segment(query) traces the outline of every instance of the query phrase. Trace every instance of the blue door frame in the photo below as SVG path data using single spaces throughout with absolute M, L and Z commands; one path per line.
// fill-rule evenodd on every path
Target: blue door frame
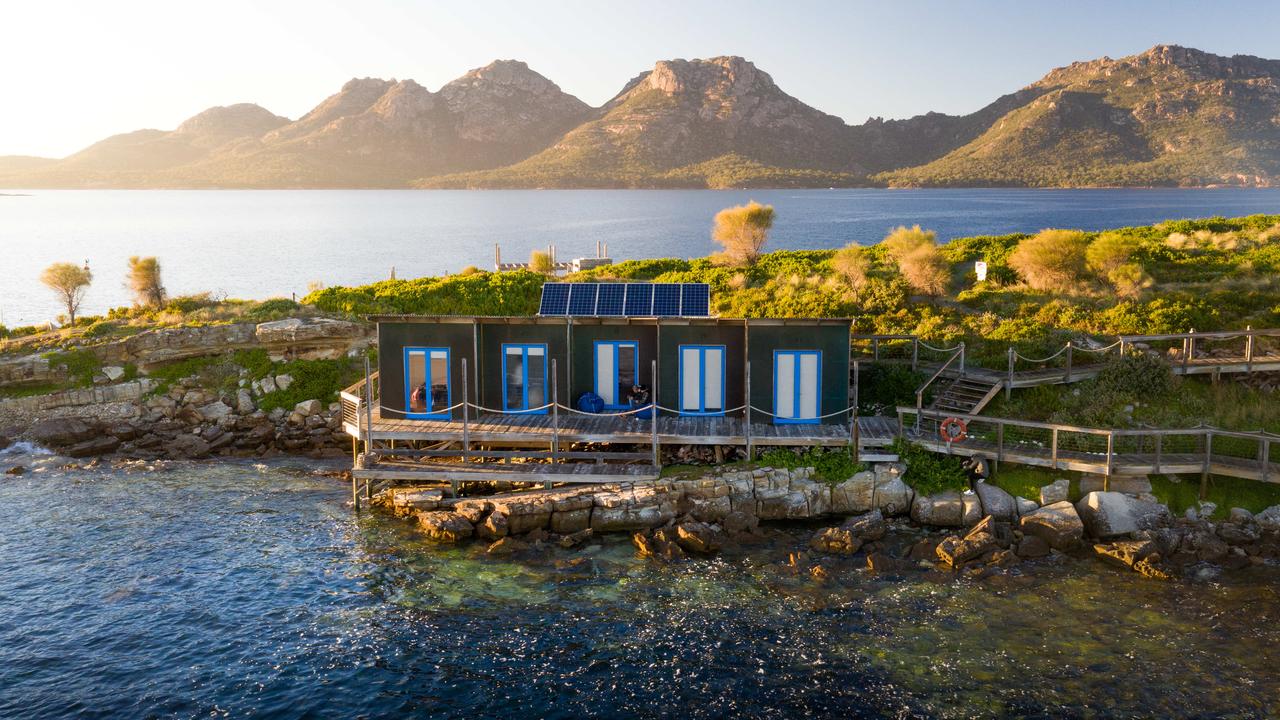
M 620 410 L 630 409 L 630 406 L 622 402 L 622 397 L 618 387 L 620 348 L 625 347 L 631 347 L 633 352 L 633 358 L 636 365 L 632 372 L 638 382 L 639 365 L 638 350 L 638 341 L 598 341 L 593 342 L 593 364 L 594 368 L 593 385 L 593 391 L 598 392 L 601 386 L 601 382 L 599 363 L 600 346 L 611 346 L 613 355 L 613 373 L 612 378 L 608 378 L 613 384 L 615 391 L 615 403 L 605 403 L 605 409 Z
M 542 343 L 505 343 L 501 345 L 502 359 L 502 408 L 508 412 L 523 414 L 548 414 L 548 408 L 531 410 L 529 400 L 529 349 L 541 348 L 543 352 L 542 384 L 544 396 L 544 405 L 547 401 L 549 354 L 547 345 Z M 519 407 L 511 409 L 508 400 L 507 365 L 509 356 L 508 349 L 521 349 L 520 355 L 522 366 L 521 396 Z
M 452 407 L 451 392 L 451 349 L 446 347 L 405 347 L 403 351 L 404 382 L 405 388 L 405 417 L 412 419 L 442 419 L 447 420 L 451 418 L 451 411 L 435 412 L 429 412 L 432 403 L 428 394 L 427 403 L 428 412 L 422 413 L 410 413 L 412 388 L 410 383 L 409 358 L 411 353 L 422 353 L 424 357 L 424 379 L 429 393 L 434 384 L 431 369 L 431 353 L 441 351 L 445 352 L 445 375 L 444 382 L 446 390 L 446 407 Z
M 724 416 L 727 403 L 727 347 L 723 345 L 678 345 L 677 360 L 679 381 L 678 386 L 677 405 L 680 416 Z M 706 364 L 707 350 L 715 349 L 720 351 L 721 374 L 720 374 L 721 406 L 719 410 L 707 412 L 706 407 Z M 684 409 L 684 389 L 686 380 L 684 365 L 684 354 L 687 349 L 699 350 L 699 377 L 691 379 L 698 383 L 699 395 L 699 410 Z
M 774 424 L 819 424 L 822 412 L 821 408 L 822 386 L 822 352 L 817 350 L 774 350 L 774 357 L 773 396 L 774 400 Z M 778 359 L 780 355 L 793 355 L 793 376 L 792 389 L 793 393 L 792 406 L 794 414 L 800 415 L 801 358 L 806 355 L 814 355 L 817 359 L 815 385 L 815 418 L 786 418 L 778 417 L 779 368 Z

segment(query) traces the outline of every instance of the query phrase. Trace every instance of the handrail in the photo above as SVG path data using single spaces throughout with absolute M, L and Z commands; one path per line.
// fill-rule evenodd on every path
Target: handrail
M 961 342 L 952 355 L 929 379 L 916 390 L 916 410 L 923 410 L 923 393 L 932 383 L 946 371 L 958 357 L 960 360 L 960 372 L 963 376 L 964 370 L 964 365 L 965 343 Z M 917 416 L 917 430 L 919 425 L 919 416 Z

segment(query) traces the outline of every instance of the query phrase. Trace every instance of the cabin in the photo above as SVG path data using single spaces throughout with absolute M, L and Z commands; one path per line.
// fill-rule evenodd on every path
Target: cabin
M 648 470 L 656 471 L 662 444 L 745 446 L 750 453 L 758 445 L 847 445 L 852 441 L 849 318 L 725 318 L 712 316 L 707 284 L 613 283 L 546 283 L 538 315 L 519 317 L 377 315 L 379 357 L 375 383 L 343 393 L 345 426 L 354 437 L 435 457 L 579 459 L 647 461 Z M 649 446 L 644 453 L 612 450 L 637 445 Z

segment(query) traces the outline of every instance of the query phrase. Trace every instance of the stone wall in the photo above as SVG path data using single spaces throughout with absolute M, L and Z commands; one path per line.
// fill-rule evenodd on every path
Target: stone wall
M 141 399 L 155 387 L 151 380 L 143 378 L 138 380 L 119 384 L 76 389 L 36 396 L 0 399 L 0 422 L 28 422 L 38 419 L 63 415 L 70 411 L 77 415 L 87 415 L 97 417 L 118 417 L 124 414 L 137 414 L 136 408 L 132 413 L 122 412 L 120 405 L 131 405 Z

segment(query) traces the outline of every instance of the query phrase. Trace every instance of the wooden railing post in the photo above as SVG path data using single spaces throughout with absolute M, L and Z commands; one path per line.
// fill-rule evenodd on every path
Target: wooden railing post
M 959 371 L 961 376 L 965 375 L 966 365 L 966 343 L 962 340 L 959 344 Z
M 658 440 L 658 413 L 659 415 L 657 359 L 651 361 L 651 385 L 652 389 L 651 402 L 651 431 L 652 457 L 654 468 L 661 468 L 660 457 L 660 446 Z
M 1205 451 L 1199 498 L 1202 502 L 1207 499 L 1207 485 L 1212 459 L 1212 454 L 1213 432 L 1211 428 L 1205 431 Z
M 744 413 L 744 442 L 746 449 L 747 461 L 750 462 L 754 459 L 754 449 L 752 444 L 751 429 L 751 363 L 747 360 L 746 367 L 746 376 L 744 386 L 746 398 Z
M 1068 340 L 1066 344 L 1065 355 L 1065 363 L 1066 367 L 1064 377 L 1064 383 L 1070 383 L 1073 359 L 1073 341 Z
M 1263 482 L 1269 482 L 1269 473 L 1270 439 L 1265 437 L 1262 439 L 1261 468 L 1261 478 Z
M 1010 400 L 1014 381 L 1016 354 L 1014 347 L 1010 346 L 1007 352 L 1008 363 L 1007 380 L 1005 391 L 1006 400 Z
M 1195 329 L 1191 327 L 1187 341 L 1187 350 L 1183 358 L 1183 374 L 1186 375 L 1188 364 L 1192 355 L 1194 355 L 1195 349 L 1195 339 L 1194 337 Z
M 1051 432 L 1051 466 L 1054 470 L 1058 469 L 1058 456 L 1059 430 L 1055 427 Z
M 462 393 L 463 397 L 462 410 L 463 429 L 462 454 L 461 459 L 464 464 L 467 460 L 470 449 L 469 426 L 469 399 L 468 359 L 464 357 L 461 362 L 462 374 Z
M 898 431 L 897 436 L 901 438 L 905 437 L 904 415 L 900 408 L 897 413 L 898 415 Z
M 1251 325 L 1246 327 L 1246 369 L 1248 374 L 1252 376 L 1253 368 L 1253 362 L 1255 337 Z
M 918 366 L 919 342 L 919 337 L 912 337 L 912 371 L 915 372 Z
M 850 430 L 853 460 L 857 463 L 859 456 L 859 438 L 858 413 L 860 368 L 859 362 L 855 361 L 853 364 L 853 388 L 850 418 L 851 429 Z
M 1113 471 L 1114 465 L 1114 431 L 1108 431 L 1107 436 L 1107 448 L 1106 471 L 1104 478 L 1104 491 L 1109 491 L 1109 481 Z
M 552 357 L 551 365 L 552 399 L 552 439 L 551 448 L 553 455 L 559 452 L 559 424 L 558 420 L 559 416 L 558 389 L 558 360 Z
M 997 423 L 997 462 L 1003 461 L 1004 431 L 1005 425 L 1002 421 Z
M 1154 472 L 1158 475 L 1161 471 L 1162 441 L 1163 435 L 1157 432 L 1154 437 L 1155 451 Z
M 879 361 L 880 357 L 879 339 L 880 338 L 876 337 L 872 339 L 873 358 L 875 361 Z

